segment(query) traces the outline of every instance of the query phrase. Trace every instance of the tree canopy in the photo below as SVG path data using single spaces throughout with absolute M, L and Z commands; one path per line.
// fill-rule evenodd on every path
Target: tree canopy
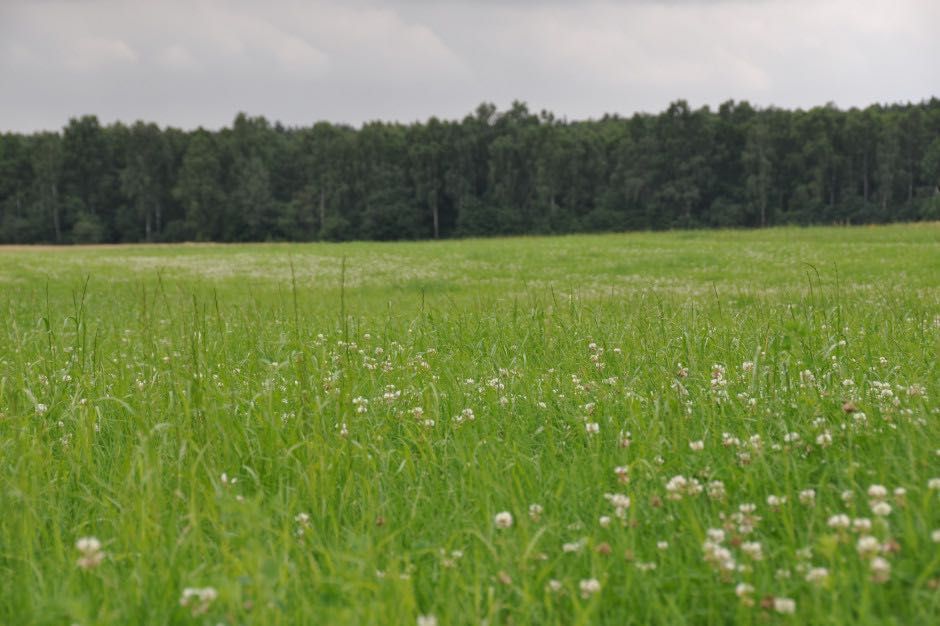
M 758 109 L 745 102 L 725 102 L 716 111 L 677 101 L 657 115 L 607 116 L 597 120 L 567 121 L 544 111 L 536 114 L 519 101 L 503 112 L 486 103 L 458 122 L 436 119 L 410 124 L 371 122 L 359 128 L 322 122 L 294 129 L 240 113 L 229 129 L 184 131 L 146 123 L 101 125 L 95 115 L 71 119 L 60 133 L 0 134 L 0 243 L 42 243 L 398 239 L 648 229 L 767 226 L 785 224 L 862 223 L 940 219 L 940 99 L 913 104 L 879 105 L 844 111 L 830 105 L 807 110 Z

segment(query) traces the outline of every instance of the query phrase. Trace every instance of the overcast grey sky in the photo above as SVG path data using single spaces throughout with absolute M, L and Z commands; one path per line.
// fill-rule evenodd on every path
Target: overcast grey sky
M 226 126 L 239 110 L 296 126 L 322 119 L 356 124 L 373 119 L 411 121 L 430 117 L 460 118 L 485 100 L 504 107 L 516 98 L 572 119 L 661 110 L 680 97 L 696 106 L 745 99 L 762 106 L 807 107 L 831 101 L 844 108 L 879 102 L 918 101 L 940 93 L 940 0 L 611 0 L 607 1 L 435 0 L 0 0 L 0 130 L 60 129 L 71 116 L 94 112 L 105 122 L 145 120 L 187 128 Z

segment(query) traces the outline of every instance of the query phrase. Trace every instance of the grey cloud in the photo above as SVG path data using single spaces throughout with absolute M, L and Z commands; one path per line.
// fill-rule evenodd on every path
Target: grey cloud
M 940 8 L 930 1 L 776 0 L 701 0 L 577 2 L 509 0 L 427 0 L 279 1 L 169 0 L 163 2 L 103 0 L 39 1 L 0 4 L 0 128 L 18 130 L 60 127 L 70 116 L 96 112 L 104 121 L 144 119 L 185 127 L 225 125 L 239 109 L 297 125 L 321 119 L 354 123 L 377 118 L 409 121 L 430 116 L 460 117 L 485 100 L 504 106 L 516 98 L 571 118 L 663 109 L 673 99 L 686 98 L 693 104 L 716 104 L 729 98 L 750 100 L 760 105 L 807 106 L 833 101 L 843 106 L 925 98 L 940 92 L 939 47 L 931 28 L 940 21 Z

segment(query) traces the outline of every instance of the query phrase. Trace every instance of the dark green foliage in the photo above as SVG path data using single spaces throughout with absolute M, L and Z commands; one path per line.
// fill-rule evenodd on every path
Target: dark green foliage
M 61 133 L 0 134 L 0 243 L 71 243 L 203 240 L 211 241 L 403 239 L 592 231 L 716 227 L 758 227 L 785 224 L 892 222 L 940 218 L 940 99 L 918 103 L 841 111 L 832 106 L 803 110 L 755 109 L 747 103 L 727 102 L 714 111 L 678 101 L 661 114 L 570 122 L 546 112 L 535 114 L 519 102 L 503 113 L 486 103 L 461 121 L 430 120 L 409 125 L 373 122 L 359 129 L 321 122 L 307 128 L 288 128 L 239 113 L 230 129 L 188 132 L 146 124 L 101 126 L 93 115 L 72 119 Z

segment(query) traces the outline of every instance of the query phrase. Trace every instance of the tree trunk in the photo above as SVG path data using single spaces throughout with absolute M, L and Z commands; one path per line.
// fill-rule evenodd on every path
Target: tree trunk
M 869 167 L 868 163 L 869 157 L 867 149 L 864 154 L 863 165 L 863 196 L 866 203 L 869 201 Z
M 61 243 L 61 228 L 59 211 L 57 197 L 57 187 L 55 183 L 52 183 L 51 188 L 52 208 L 52 213 L 54 229 L 56 243 Z

